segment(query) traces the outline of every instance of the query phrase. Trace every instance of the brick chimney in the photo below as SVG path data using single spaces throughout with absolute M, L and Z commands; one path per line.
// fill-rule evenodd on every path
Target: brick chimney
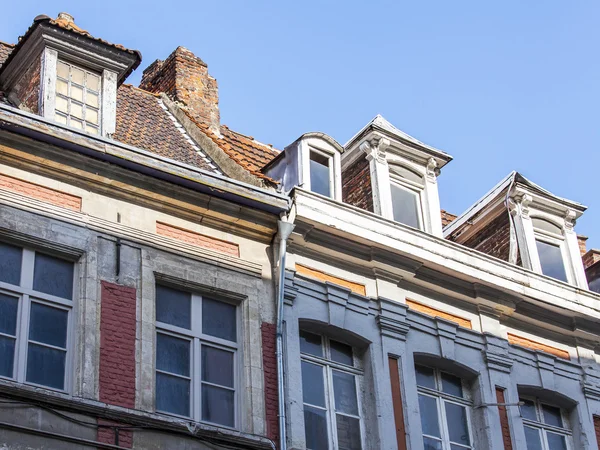
M 184 106 L 195 119 L 208 125 L 213 132 L 220 136 L 220 116 L 218 104 L 218 89 L 216 79 L 209 75 L 207 65 L 186 48 L 179 46 L 165 61 L 157 60 L 145 69 L 143 73 L 140 88 L 155 93 L 165 93 L 170 98 Z

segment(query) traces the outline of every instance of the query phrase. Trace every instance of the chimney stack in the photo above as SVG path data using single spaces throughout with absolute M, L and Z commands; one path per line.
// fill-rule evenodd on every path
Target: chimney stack
M 157 60 L 145 69 L 143 73 L 140 88 L 155 93 L 164 93 L 173 100 L 181 104 L 190 114 L 193 118 L 208 125 L 216 135 L 220 135 L 220 116 L 218 104 L 218 88 L 216 79 L 209 75 L 207 65 L 186 48 L 179 46 L 165 61 Z

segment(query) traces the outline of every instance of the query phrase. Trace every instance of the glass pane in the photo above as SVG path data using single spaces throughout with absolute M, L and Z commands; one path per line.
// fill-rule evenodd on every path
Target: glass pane
M 186 376 L 190 376 L 190 341 L 159 333 L 157 333 L 156 365 L 158 370 L 169 372 L 175 374 Z
M 0 281 L 15 285 L 20 285 L 22 251 L 22 249 L 18 247 L 0 242 Z
M 325 406 L 324 384 L 323 373 L 323 367 L 303 361 L 302 362 L 302 375 L 303 397 L 303 402 L 318 406 Z
M 307 406 L 304 406 L 304 414 L 305 430 L 306 446 L 307 450 L 328 450 L 328 436 L 326 416 L 326 411 Z
M 440 437 L 437 406 L 436 399 L 431 397 L 419 394 L 419 407 L 423 434 L 438 437 Z
M 57 64 L 57 73 L 59 77 L 66 79 L 68 79 L 69 73 L 69 66 L 63 62 L 59 61 Z
M 520 402 L 523 402 L 523 404 L 520 408 L 521 416 L 524 418 L 535 421 L 538 421 L 534 402 L 529 400 L 524 399 L 520 399 Z
M 415 228 L 420 228 L 419 214 L 418 195 L 410 190 L 400 187 L 394 184 L 391 184 L 392 207 L 393 211 L 394 221 L 408 225 Z
M 66 116 L 65 116 L 61 114 L 56 114 L 55 117 L 55 121 L 62 124 L 66 125 L 67 124 L 67 120 Z
M 84 71 L 80 69 L 73 67 L 72 66 L 71 73 L 71 80 L 76 83 L 80 85 L 84 85 Z
M 236 307 L 230 304 L 225 303 L 207 298 L 203 298 L 202 303 L 202 327 L 203 333 L 220 338 L 235 342 L 237 338 L 236 327 Z
M 353 356 L 352 347 L 348 345 L 335 341 L 330 341 L 331 357 L 332 360 L 340 363 L 352 366 L 353 364 Z
M 442 382 L 442 392 L 459 397 L 463 397 L 462 383 L 460 378 L 454 376 L 450 374 L 442 372 L 441 374 Z
M 323 355 L 322 343 L 321 336 L 311 333 L 304 331 L 300 331 L 300 352 L 304 353 L 322 357 Z
M 325 196 L 330 197 L 330 172 L 329 165 L 330 159 L 314 152 L 310 152 L 310 179 L 311 191 Z
M 337 414 L 336 417 L 338 444 L 338 450 L 361 450 L 360 422 L 358 419 Z
M 80 86 L 71 85 L 70 96 L 73 99 L 80 102 L 83 102 L 83 90 Z
M 465 407 L 463 406 L 447 402 L 445 402 L 446 417 L 450 441 L 456 443 L 468 446 L 470 442 L 467 418 L 467 412 Z
M 157 284 L 156 289 L 156 321 L 165 323 L 187 329 L 191 329 L 191 294 L 163 286 Z
M 83 122 L 77 119 L 71 118 L 69 122 L 69 125 L 74 128 L 79 129 L 83 129 Z
M 93 134 L 97 134 L 99 133 L 99 129 L 98 127 L 87 124 L 86 125 L 86 132 Z
M 424 437 L 423 440 L 424 446 L 424 450 L 442 450 L 442 445 L 441 441 L 426 437 Z
M 202 385 L 202 420 L 220 424 L 232 427 L 234 426 L 234 391 L 229 390 L 207 385 Z
M 57 79 L 56 84 L 56 93 L 61 95 L 68 96 L 68 86 L 67 82 L 59 79 Z M 57 97 L 56 100 L 57 100 L 61 97 Z M 58 108 L 58 104 L 56 107 Z
M 98 92 L 99 91 L 100 81 L 100 77 L 96 75 L 89 73 L 87 73 L 87 78 L 86 87 L 91 90 Z
M 55 107 L 57 111 L 62 111 L 60 112 L 68 113 L 68 100 L 65 98 L 58 96 L 57 95 L 55 102 Z
M 202 349 L 202 380 L 205 381 L 216 384 L 229 387 L 234 387 L 234 354 L 231 352 L 218 349 L 213 347 L 203 346 Z
M 437 389 L 435 379 L 434 370 L 430 368 L 422 366 L 415 366 L 416 376 L 417 385 L 433 389 Z
M 567 282 L 566 270 L 565 269 L 564 262 L 561 250 L 559 246 L 536 240 L 536 244 L 543 274 L 557 279 L 563 281 Z
M 86 114 L 85 119 L 86 121 L 94 124 L 98 124 L 98 111 L 91 108 L 86 108 Z
M 524 428 L 527 446 L 527 450 L 543 450 L 541 440 L 540 431 L 537 429 L 525 426 Z
M 50 348 L 30 343 L 28 347 L 26 381 L 59 389 L 64 389 L 64 382 L 66 355 L 65 351 Z
M 16 330 L 18 306 L 18 298 L 10 296 L 0 293 L 0 332 L 6 334 L 16 336 Z
M 334 370 L 332 373 L 336 411 L 338 411 L 349 414 L 358 415 L 358 408 L 356 392 L 355 376 L 350 374 L 345 373 Z
M 547 437 L 549 450 L 567 450 L 567 445 L 565 436 L 554 433 L 547 431 L 546 434 Z
M 68 315 L 68 311 L 55 308 L 43 304 L 32 302 L 30 312 L 29 340 L 38 342 L 63 348 L 66 348 Z
M 0 336 L 0 376 L 13 377 L 13 370 L 14 358 L 15 344 L 16 340 L 5 336 Z
M 40 253 L 35 253 L 35 260 L 33 289 L 48 294 L 68 299 L 72 299 L 73 291 L 74 265 L 72 262 L 64 260 Z
M 95 94 L 88 91 L 86 94 L 86 104 L 95 108 L 99 108 L 99 104 L 98 95 Z
M 559 427 L 563 427 L 563 425 L 560 408 L 555 407 L 547 405 L 542 405 L 543 414 L 544 418 L 544 423 L 553 426 Z
M 72 117 L 75 117 L 79 119 L 83 119 L 83 107 L 82 105 L 75 102 L 71 102 L 71 108 L 70 113 Z
M 185 379 L 161 373 L 156 373 L 156 408 L 157 410 L 185 416 L 190 416 L 190 381 Z

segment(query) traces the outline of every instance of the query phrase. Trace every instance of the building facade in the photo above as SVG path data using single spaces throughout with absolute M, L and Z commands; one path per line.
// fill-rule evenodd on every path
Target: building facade
M 103 40 L 77 26 L 71 16 L 63 12 L 55 19 L 39 15 L 16 45 L 0 43 L 0 443 L 6 449 L 235 448 L 453 450 L 468 449 L 589 450 L 600 448 L 600 297 L 595 293 L 596 255 L 573 228 L 586 207 L 556 196 L 514 171 L 459 217 L 440 209 L 437 179 L 452 157 L 407 135 L 378 115 L 344 145 L 323 133 L 308 132 L 280 151 L 221 125 L 217 83 L 202 60 L 183 47 L 146 67 L 139 88 L 124 83 L 141 62 L 141 53 Z

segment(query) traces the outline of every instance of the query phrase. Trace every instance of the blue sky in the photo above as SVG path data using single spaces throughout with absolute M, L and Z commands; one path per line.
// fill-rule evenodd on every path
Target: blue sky
M 149 1 L 45 1 L 6 2 L 0 21 L 0 41 L 15 42 L 39 13 L 55 17 L 61 10 L 73 14 L 77 24 L 99 37 L 142 51 L 143 63 L 128 81 L 137 85 L 143 68 L 158 58 L 163 59 L 180 44 L 202 57 L 219 83 L 222 123 L 281 149 L 306 131 L 324 131 L 343 143 L 378 113 L 404 131 L 452 155 L 455 159 L 443 170 L 439 182 L 442 208 L 459 214 L 513 169 L 556 194 L 582 203 L 590 207 L 577 224 L 576 232 L 589 236 L 588 246 L 600 247 L 600 199 L 594 186 L 600 161 L 600 59 L 598 55 L 600 36 L 600 1 L 445 1 L 303 1 L 299 2 L 227 1 L 182 1 L 156 2 L 160 7 L 152 8 Z

